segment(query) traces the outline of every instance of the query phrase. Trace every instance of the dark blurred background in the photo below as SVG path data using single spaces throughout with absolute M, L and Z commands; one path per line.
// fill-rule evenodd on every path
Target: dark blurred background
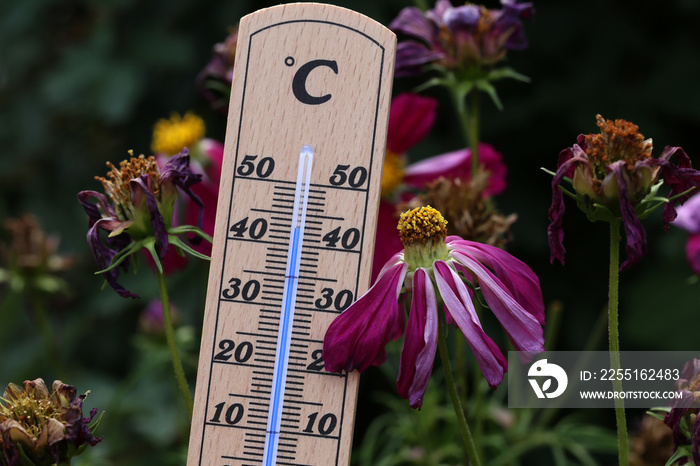
M 159 382 L 133 375 L 149 356 L 149 343 L 134 339 L 139 315 L 148 299 L 157 297 L 157 286 L 147 270 L 125 276 L 124 283 L 142 295 L 142 300 L 122 300 L 110 289 L 100 290 L 102 283 L 85 239 L 87 219 L 76 199 L 77 191 L 101 188 L 92 177 L 106 173 L 105 162 L 123 160 L 128 149 L 148 154 L 153 123 L 171 113 L 193 110 L 207 121 L 207 137 L 222 139 L 226 118 L 212 110 L 194 88 L 195 77 L 211 58 L 212 48 L 243 15 L 278 3 L 262 1 L 138 0 L 0 0 L 0 220 L 33 211 L 47 231 L 61 236 L 60 252 L 76 257 L 77 265 L 65 275 L 72 292 L 52 303 L 52 317 L 61 347 L 60 352 L 79 391 L 93 390 L 88 405 L 104 408 L 120 393 L 121 418 L 111 420 L 132 436 L 110 445 L 109 452 L 132 448 L 130 460 L 103 459 L 103 464 L 142 464 L 135 458 L 146 458 L 148 447 L 141 435 L 167 447 L 177 435 L 176 406 L 178 402 L 166 363 Z M 530 43 L 528 50 L 509 53 L 508 64 L 533 80 L 529 85 L 511 80 L 497 83 L 504 109 L 499 111 L 483 97 L 482 139 L 501 151 L 509 168 L 508 189 L 497 199 L 502 212 L 519 214 L 509 250 L 539 273 L 546 302 L 562 301 L 561 322 L 555 349 L 576 351 L 584 346 L 607 300 L 608 260 L 608 224 L 590 224 L 569 200 L 564 222 L 567 266 L 550 265 L 546 231 L 552 178 L 539 167 L 556 168 L 558 152 L 574 143 L 578 134 L 596 132 L 595 115 L 631 120 L 653 141 L 657 157 L 665 145 L 682 146 L 698 168 L 700 162 L 700 2 L 689 0 L 650 2 L 627 0 L 592 0 L 585 2 L 535 1 L 536 15 L 525 27 Z M 620 328 L 622 350 L 698 350 L 697 332 L 700 315 L 700 286 L 685 262 L 684 247 L 687 234 L 677 228 L 663 233 L 660 213 L 645 220 L 649 246 L 648 257 L 621 276 Z M 12 325 L 0 321 L 0 383 L 53 375 L 30 318 L 20 315 Z M 193 334 L 183 336 L 190 350 L 189 373 L 194 374 L 208 267 L 196 262 L 188 270 L 169 278 L 173 297 Z M 429 94 L 441 100 L 435 131 L 409 154 L 414 160 L 463 147 L 459 126 L 445 92 L 432 89 Z M 410 0 L 376 1 L 334 1 L 387 25 Z M 416 81 L 395 81 L 395 92 L 410 90 Z M 608 346 L 604 336 L 597 349 Z

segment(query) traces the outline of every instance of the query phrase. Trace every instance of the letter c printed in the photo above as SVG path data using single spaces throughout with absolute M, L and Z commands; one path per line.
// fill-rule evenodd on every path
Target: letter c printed
M 295 97 L 302 103 L 310 105 L 318 105 L 326 102 L 331 99 L 332 95 L 331 94 L 327 94 L 320 96 L 313 96 L 309 94 L 306 88 L 306 81 L 311 71 L 320 66 L 325 66 L 333 70 L 335 74 L 338 74 L 338 68 L 336 60 L 321 60 L 313 60 L 301 66 L 295 74 L 292 83 L 292 89 Z

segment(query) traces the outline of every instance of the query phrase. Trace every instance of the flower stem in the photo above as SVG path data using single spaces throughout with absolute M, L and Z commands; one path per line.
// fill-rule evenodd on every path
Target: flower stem
M 65 369 L 62 364 L 60 359 L 58 346 L 54 337 L 54 333 L 52 327 L 49 316 L 46 310 L 43 299 L 39 296 L 35 296 L 33 300 L 33 307 L 34 313 L 45 348 L 57 377 L 62 380 L 67 380 L 67 375 Z
M 469 118 L 468 131 L 468 142 L 471 152 L 471 168 L 472 178 L 474 178 L 478 172 L 479 168 L 479 134 L 480 130 L 479 111 L 479 90 L 472 90 L 468 96 L 471 96 L 471 114 Z
M 619 262 L 620 222 L 616 219 L 610 223 L 610 263 L 609 296 L 608 326 L 609 332 L 609 346 L 611 362 L 611 369 L 616 372 L 620 367 L 618 315 L 619 266 Z M 619 465 L 628 465 L 628 453 L 629 447 L 624 404 L 624 400 L 620 398 L 615 398 L 615 409 L 618 438 Z M 613 383 L 613 390 L 617 392 L 622 392 L 622 381 L 614 378 Z
M 162 307 L 164 328 L 167 342 L 171 355 L 175 376 L 184 402 L 187 409 L 190 421 L 191 421 L 193 410 L 193 402 L 180 357 L 178 351 L 176 343 L 170 309 L 170 304 L 164 275 L 161 271 L 157 272 L 161 302 Z
M 479 143 L 479 133 L 480 129 L 479 120 L 479 90 L 473 90 L 464 97 L 457 89 L 457 82 L 454 82 L 449 88 L 455 107 L 456 112 L 460 123 L 464 139 L 471 152 L 471 176 L 473 177 L 478 173 L 479 167 L 479 153 L 478 149 Z M 467 100 L 470 100 L 470 106 L 467 105 Z
M 460 399 L 452 373 L 446 341 L 445 334 L 446 327 L 442 323 L 438 333 L 438 347 L 448 390 L 457 418 L 464 445 L 472 466 L 480 466 L 481 464 L 470 429 L 465 418 Z

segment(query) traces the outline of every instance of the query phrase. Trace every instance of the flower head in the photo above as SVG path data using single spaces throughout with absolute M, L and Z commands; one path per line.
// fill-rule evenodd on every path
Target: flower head
M 0 401 L 0 451 L 3 456 L 0 463 L 12 466 L 31 464 L 36 466 L 62 464 L 68 464 L 71 458 L 81 453 L 87 445 L 94 446 L 102 440 L 92 435 L 96 426 L 88 426 L 98 411 L 94 408 L 86 419 L 82 417 L 83 402 L 88 394 L 77 396 L 75 387 L 65 384 L 60 381 L 54 381 L 51 394 L 42 379 L 24 381 L 22 387 L 9 383 Z
M 439 212 L 429 206 L 415 209 L 402 215 L 398 226 L 405 249 L 395 255 L 387 262 L 373 286 L 331 323 L 324 339 L 323 352 L 326 369 L 333 372 L 358 370 L 363 371 L 371 365 L 380 365 L 386 360 L 385 345 L 405 333 L 397 385 L 398 394 L 410 400 L 411 407 L 420 408 L 433 365 L 440 321 L 456 325 L 464 335 L 489 385 L 494 387 L 500 383 L 507 369 L 507 362 L 501 350 L 483 330 L 471 297 L 478 291 L 500 322 L 517 351 L 536 353 L 543 351 L 544 306 L 538 278 L 527 265 L 499 248 L 447 235 L 446 222 Z M 410 295 L 411 304 L 407 325 L 402 305 L 402 291 Z M 438 311 L 439 303 L 444 304 L 444 314 Z
M 178 229 L 172 227 L 173 215 L 179 188 L 201 207 L 201 202 L 190 188 L 201 180 L 201 175 L 193 173 L 189 166 L 189 156 L 186 148 L 181 153 L 171 158 L 162 168 L 158 167 L 154 157 L 132 156 L 129 160 L 121 161 L 119 168 L 108 162 L 109 171 L 106 177 L 95 177 L 103 184 L 105 195 L 91 190 L 78 193 L 78 198 L 89 217 L 89 229 L 87 237 L 98 265 L 102 267 L 107 281 L 122 297 L 137 297 L 117 283 L 117 266 L 127 269 L 129 256 L 144 247 L 149 250 L 158 264 L 168 251 L 170 243 L 187 252 L 194 252 L 176 236 L 185 231 L 182 227 Z M 110 232 L 105 241 L 101 238 L 100 229 Z M 91 199 L 97 200 L 92 204 Z M 201 214 L 199 220 L 201 226 Z
M 450 219 L 447 227 L 449 235 L 456 235 L 469 240 L 501 247 L 510 240 L 509 229 L 517 219 L 517 214 L 511 214 L 507 216 L 500 213 L 484 192 L 489 189 L 489 173 L 480 170 L 475 176 L 468 179 L 441 177 L 425 185 L 425 192 L 420 193 L 404 205 L 410 208 L 414 208 L 421 205 L 432 205 Z
M 197 143 L 204 138 L 206 128 L 203 119 L 191 112 L 187 112 L 183 118 L 177 113 L 173 113 L 169 119 L 162 119 L 158 120 L 154 127 L 151 148 L 154 154 L 166 154 L 170 156 L 177 154 L 185 147 L 192 147 Z
M 213 48 L 214 54 L 210 61 L 197 77 L 196 82 L 197 86 L 204 97 L 211 103 L 212 107 L 223 112 L 227 111 L 232 81 L 233 69 L 236 54 L 238 26 L 230 28 L 228 35 L 223 42 L 215 44 Z
M 4 257 L 7 269 L 0 269 L 0 283 L 7 282 L 11 288 L 18 292 L 27 292 L 31 293 L 40 292 L 51 294 L 61 291 L 65 291 L 68 287 L 66 283 L 55 274 L 70 268 L 74 262 L 72 258 L 57 254 L 59 240 L 56 236 L 48 235 L 42 229 L 34 215 L 26 214 L 19 218 L 5 220 L 5 229 L 11 234 L 9 244 L 0 248 L 0 254 Z
M 680 147 L 666 147 L 659 158 L 652 158 L 652 140 L 643 138 L 636 125 L 624 120 L 605 120 L 598 114 L 597 124 L 601 130 L 600 134 L 580 135 L 573 146 L 561 152 L 557 171 L 552 182 L 553 198 L 549 213 L 551 223 L 548 230 L 552 262 L 556 259 L 563 263 L 565 254 L 562 221 L 565 208 L 563 198 L 564 193 L 576 199 L 578 207 L 585 212 L 591 221 L 623 221 L 627 241 L 626 246 L 627 257 L 619 269 L 623 270 L 636 263 L 646 254 L 646 233 L 640 221 L 662 203 L 666 204 L 662 214 L 665 228 L 676 218 L 675 203 L 683 203 L 700 184 L 700 172 L 692 169 L 690 159 Z M 668 199 L 657 197 L 657 191 L 663 183 L 671 188 Z M 571 181 L 574 192 L 569 192 L 559 185 L 565 177 Z M 677 166 L 669 160 L 675 155 L 678 160 Z
M 421 75 L 427 64 L 436 64 L 443 68 L 460 72 L 473 72 L 473 70 L 492 66 L 504 58 L 508 49 L 519 50 L 526 48 L 528 44 L 521 19 L 529 19 L 535 13 L 532 3 L 519 3 L 515 0 L 502 0 L 502 10 L 491 10 L 479 5 L 469 4 L 453 7 L 449 0 L 438 0 L 433 9 L 424 13 L 416 7 L 405 7 L 389 26 L 393 31 L 404 34 L 412 39 L 398 42 L 395 72 L 396 77 Z
M 147 306 L 143 310 L 139 318 L 139 326 L 145 334 L 153 336 L 163 336 L 165 332 L 162 304 L 159 299 L 154 299 L 149 302 Z M 177 327 L 181 319 L 180 317 L 180 313 L 177 307 L 170 303 L 170 311 L 174 326 Z
M 681 377 L 676 383 L 676 390 L 681 392 L 682 397 L 676 398 L 669 413 L 665 416 L 664 421 L 673 431 L 673 441 L 676 449 L 682 446 L 690 446 L 692 458 L 695 464 L 700 464 L 700 423 L 698 419 L 700 412 L 699 406 L 700 398 L 700 359 L 692 359 L 685 364 L 681 373 Z M 679 459 L 678 464 L 686 464 L 689 458 L 685 457 Z

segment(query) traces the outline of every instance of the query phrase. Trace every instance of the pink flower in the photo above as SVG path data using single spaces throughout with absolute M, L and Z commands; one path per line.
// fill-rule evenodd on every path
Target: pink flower
M 405 333 L 397 384 L 398 393 L 409 400 L 412 408 L 420 408 L 432 369 L 437 346 L 439 321 L 455 324 L 463 334 L 474 354 L 484 376 L 492 388 L 500 384 L 507 369 L 507 361 L 501 351 L 483 329 L 471 298 L 478 290 L 503 327 L 516 350 L 535 354 L 544 350 L 543 330 L 544 306 L 538 278 L 527 265 L 499 248 L 462 239 L 456 236 L 446 237 L 446 222 L 438 211 L 430 207 L 422 207 L 402 214 L 399 224 L 404 250 L 396 254 L 386 263 L 374 285 L 362 296 L 331 323 L 324 339 L 323 354 L 326 369 L 334 372 L 358 370 L 362 372 L 371 365 L 380 365 L 386 360 L 385 345 Z M 411 305 L 407 325 L 401 304 L 403 291 L 410 295 Z M 444 303 L 444 312 L 440 307 L 438 303 Z
M 696 275 L 700 276 L 700 194 L 695 194 L 682 206 L 678 207 L 677 212 L 677 218 L 673 221 L 673 225 L 683 228 L 690 233 L 686 246 L 686 257 L 691 268 Z
M 383 264 L 402 248 L 401 242 L 395 232 L 397 203 L 405 200 L 417 190 L 424 189 L 426 184 L 441 177 L 469 179 L 471 175 L 471 150 L 464 149 L 432 157 L 406 166 L 406 152 L 424 139 L 432 128 L 434 122 L 437 103 L 434 99 L 413 94 L 404 93 L 395 97 L 392 101 L 388 127 L 387 146 L 382 183 L 382 198 L 380 202 L 378 224 L 372 275 L 372 281 L 375 281 Z M 506 186 L 505 180 L 507 169 L 502 161 L 501 154 L 489 145 L 481 143 L 479 147 L 480 161 L 486 171 L 490 172 L 489 187 L 483 192 L 490 196 L 502 193 Z

